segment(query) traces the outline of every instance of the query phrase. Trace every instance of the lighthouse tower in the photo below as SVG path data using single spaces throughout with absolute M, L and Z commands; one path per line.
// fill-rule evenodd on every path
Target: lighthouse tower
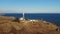
M 25 16 L 23 11 L 22 16 L 19 20 L 24 21 L 25 21 Z
M 23 13 L 23 18 L 25 18 L 24 11 Z

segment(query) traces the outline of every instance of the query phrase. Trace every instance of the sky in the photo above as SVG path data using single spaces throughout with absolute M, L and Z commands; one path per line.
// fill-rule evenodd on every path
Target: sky
M 30 13 L 60 13 L 60 0 L 0 0 L 0 13 L 23 13 L 21 12 Z

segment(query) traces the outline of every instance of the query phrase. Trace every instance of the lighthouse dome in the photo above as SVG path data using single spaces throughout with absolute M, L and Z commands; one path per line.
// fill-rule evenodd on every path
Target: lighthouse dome
M 22 17 L 18 20 L 24 20 L 24 18 Z

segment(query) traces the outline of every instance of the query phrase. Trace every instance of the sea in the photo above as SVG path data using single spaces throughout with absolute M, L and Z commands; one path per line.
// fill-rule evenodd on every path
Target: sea
M 34 19 L 41 20 L 53 23 L 60 26 L 60 13 L 25 13 L 24 15 L 26 20 L 27 19 Z M 24 17 L 23 16 L 23 14 L 21 13 L 4 13 L 3 16 L 12 16 L 18 18 Z

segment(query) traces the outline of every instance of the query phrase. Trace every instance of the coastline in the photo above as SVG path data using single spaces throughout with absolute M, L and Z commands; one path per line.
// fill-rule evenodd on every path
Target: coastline
M 49 22 L 41 21 L 41 20 L 30 20 L 30 19 L 29 20 L 25 20 L 25 18 L 19 18 L 20 22 L 18 23 L 18 21 L 14 21 L 16 18 L 13 18 L 13 17 L 8 17 L 6 18 L 6 16 L 2 16 L 2 17 L 0 17 L 2 21 L 0 21 L 0 23 L 3 23 L 3 25 L 2 24 L 0 24 L 1 26 L 0 26 L 0 30 L 1 28 L 5 28 L 5 31 L 3 30 L 6 33 L 10 32 L 12 27 L 11 26 L 13 26 L 13 31 L 15 29 L 16 31 L 15 31 L 17 33 L 18 32 L 18 33 L 22 33 L 23 34 L 22 32 L 24 32 L 25 34 L 27 34 L 27 33 L 30 34 L 31 33 L 31 34 L 36 34 L 38 32 L 38 33 L 43 33 L 44 34 L 44 33 L 47 33 L 51 31 L 52 31 L 51 33 L 56 32 L 56 30 L 58 27 L 58 26 Z M 6 26 L 8 29 L 6 30 Z M 25 30 L 26 32 L 23 31 Z M 9 18 L 8 20 L 7 18 Z M 6 20 L 4 21 L 4 20 Z M 6 23 L 6 22 L 8 22 Z M 10 25 L 8 26 L 8 25 Z M 22 30 L 22 29 L 24 29 Z M 4 26 L 5 25 L 5 26 Z M 7 26 L 6 25 L 7 25 Z M 9 28 L 10 28 L 10 29 Z M 2 30 L 1 30 L 2 31 Z M 20 31 L 21 30 L 21 31 Z M 58 32 L 57 33 L 58 33 Z

